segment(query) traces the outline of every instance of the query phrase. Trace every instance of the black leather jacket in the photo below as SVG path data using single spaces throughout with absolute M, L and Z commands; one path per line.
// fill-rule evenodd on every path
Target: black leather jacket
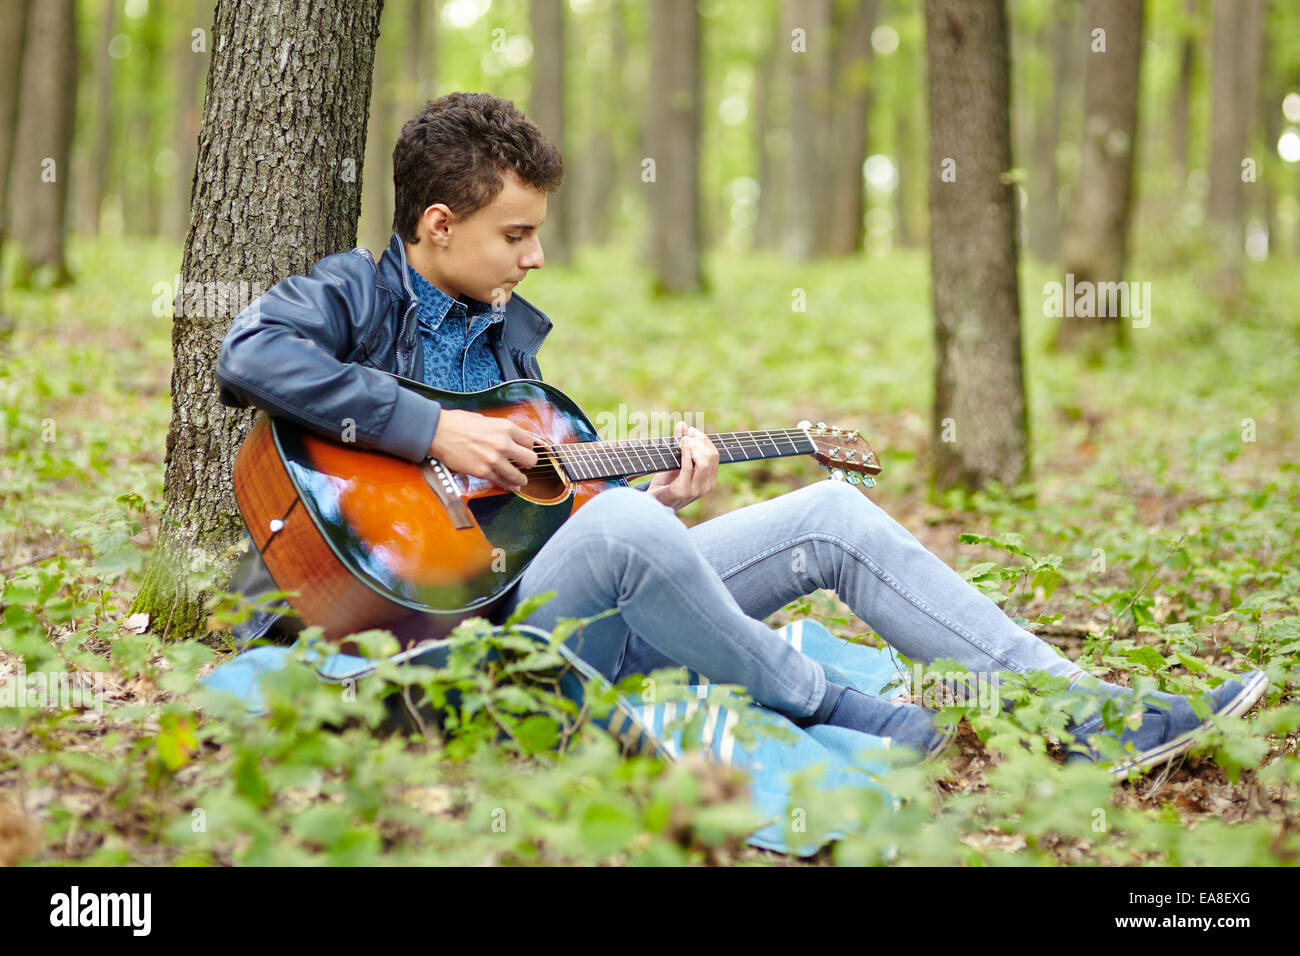
M 334 438 L 351 423 L 357 444 L 418 462 L 427 457 L 441 409 L 438 403 L 401 386 L 390 376 L 371 371 L 377 369 L 423 382 L 423 353 L 416 314 L 417 298 L 409 282 L 404 243 L 395 232 L 377 264 L 364 247 L 323 257 L 308 276 L 291 276 L 273 286 L 236 317 L 224 339 L 216 366 L 222 404 L 236 408 L 253 406 Z M 547 317 L 515 293 L 506 304 L 505 320 L 488 328 L 489 343 L 505 378 L 542 378 L 535 354 L 553 325 Z M 251 600 L 278 589 L 249 538 L 247 550 L 227 587 Z M 301 628 L 296 619 L 272 610 L 258 612 L 232 631 L 240 643 L 273 634 L 288 635 Z

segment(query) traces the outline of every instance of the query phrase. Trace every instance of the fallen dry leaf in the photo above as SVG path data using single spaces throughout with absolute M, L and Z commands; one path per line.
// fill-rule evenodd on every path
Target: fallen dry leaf
M 120 630 L 125 633 L 134 634 L 142 634 L 147 630 L 150 618 L 150 615 L 146 612 L 141 612 L 129 616 L 122 623 Z

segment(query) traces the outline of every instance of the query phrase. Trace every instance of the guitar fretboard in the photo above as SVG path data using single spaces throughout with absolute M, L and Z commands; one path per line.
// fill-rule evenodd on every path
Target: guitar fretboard
M 623 477 L 673 470 L 681 467 L 680 436 L 666 438 L 557 444 L 552 448 L 571 480 L 578 481 Z M 816 447 L 803 429 L 787 429 L 720 433 L 707 435 L 718 450 L 720 462 L 734 462 L 811 454 Z

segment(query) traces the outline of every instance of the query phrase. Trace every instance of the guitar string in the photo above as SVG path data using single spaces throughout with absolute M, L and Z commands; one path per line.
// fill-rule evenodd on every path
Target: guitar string
M 634 456 L 638 458 L 667 454 L 678 456 L 680 452 L 680 442 L 673 439 L 638 439 L 628 441 L 661 442 L 661 444 L 623 445 L 612 446 L 601 442 L 558 443 L 553 451 L 548 450 L 539 454 L 539 461 L 586 463 L 590 462 L 606 464 L 616 459 L 629 460 Z M 725 451 L 759 448 L 761 441 L 775 446 L 777 439 L 769 434 L 761 438 L 751 439 L 738 438 L 715 441 L 714 446 Z M 778 436 L 794 448 L 793 435 L 803 435 L 801 431 Z M 583 446 L 601 446 L 581 450 Z
M 671 450 L 680 448 L 680 435 L 669 438 L 651 439 L 632 439 L 616 442 L 597 441 L 593 442 L 555 443 L 555 447 L 565 449 L 569 455 L 593 457 L 617 454 Z M 803 430 L 792 430 L 784 431 L 770 430 L 768 431 L 718 433 L 709 437 L 722 440 L 713 442 L 715 447 L 730 448 L 756 447 L 762 441 L 773 443 L 779 440 L 790 442 L 797 437 L 805 437 Z M 591 451 L 579 451 L 584 448 L 591 448 Z M 632 444 L 639 441 L 648 444 Z M 846 442 L 851 440 L 844 436 Z
M 558 443 L 555 453 L 549 450 L 539 453 L 539 461 L 554 465 L 557 461 L 562 464 L 570 463 L 579 464 L 589 463 L 610 464 L 616 459 L 632 463 L 633 456 L 639 459 L 656 455 L 671 454 L 676 458 L 680 453 L 680 442 L 672 443 L 674 439 L 647 439 L 634 441 L 661 442 L 666 444 L 627 445 L 609 446 L 579 451 L 580 446 L 592 446 L 605 444 L 596 442 L 572 443 Z M 760 442 L 766 440 L 769 444 L 776 445 L 776 439 L 769 437 L 763 439 L 727 439 L 715 443 L 715 447 L 729 452 L 736 449 L 759 448 Z M 792 437 L 803 432 L 795 432 L 780 436 L 794 448 Z M 794 454 L 808 453 L 799 451 Z
M 681 435 L 670 438 L 627 440 L 652 443 L 636 446 L 620 445 L 602 450 L 579 452 L 573 445 L 586 445 L 591 446 L 605 444 L 600 442 L 560 443 L 557 447 L 564 450 L 558 454 L 547 451 L 539 455 L 539 465 L 521 470 L 527 474 L 542 470 L 543 463 L 553 468 L 557 465 L 570 466 L 596 465 L 603 471 L 605 466 L 614 464 L 616 474 L 645 464 L 646 460 L 661 467 L 648 470 L 672 470 L 664 461 L 654 462 L 649 453 L 671 453 L 678 459 Z M 720 438 L 721 434 L 740 435 L 765 435 L 770 442 L 776 443 L 770 436 L 777 435 L 793 445 L 792 436 L 804 436 L 803 430 L 769 430 L 765 432 L 723 433 L 711 437 Z M 742 439 L 725 439 L 721 443 L 723 449 L 752 447 L 758 448 L 758 441 Z M 864 463 L 843 462 L 844 467 L 855 470 Z M 787 453 L 770 457 L 791 457 Z M 804 454 L 808 452 L 796 451 L 792 454 Z M 675 464 L 680 468 L 680 459 Z

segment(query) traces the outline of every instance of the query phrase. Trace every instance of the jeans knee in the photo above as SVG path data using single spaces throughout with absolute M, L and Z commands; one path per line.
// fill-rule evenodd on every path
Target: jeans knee
M 884 511 L 856 487 L 844 481 L 828 479 L 806 486 L 800 491 L 805 494 L 808 526 L 816 526 L 843 533 L 856 522 L 876 523 L 887 517 Z
M 580 516 L 588 522 L 599 526 L 603 537 L 609 541 L 643 541 L 679 536 L 685 539 L 685 526 L 671 509 L 646 493 L 630 488 L 614 488 L 597 495 L 580 509 L 573 520 Z

